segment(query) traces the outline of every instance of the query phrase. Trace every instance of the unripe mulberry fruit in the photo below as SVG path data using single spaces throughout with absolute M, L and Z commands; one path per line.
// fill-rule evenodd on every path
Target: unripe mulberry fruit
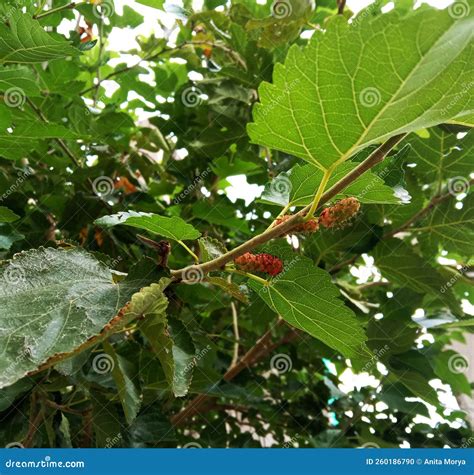
M 318 218 L 313 218 L 305 222 L 300 223 L 291 228 L 286 234 L 297 233 L 309 233 L 316 232 L 319 228 Z M 277 218 L 275 222 L 275 226 L 276 226 L 285 222 L 293 216 L 291 215 L 285 215 Z
M 241 269 L 245 271 L 257 271 L 266 273 L 272 276 L 278 275 L 283 269 L 283 262 L 278 257 L 265 253 L 258 254 L 247 253 L 235 259 L 235 264 Z
M 360 203 L 355 197 L 348 197 L 350 198 L 345 198 L 339 201 L 334 205 L 324 209 L 319 216 L 319 223 L 326 228 L 334 228 L 342 226 L 357 214 L 360 208 Z

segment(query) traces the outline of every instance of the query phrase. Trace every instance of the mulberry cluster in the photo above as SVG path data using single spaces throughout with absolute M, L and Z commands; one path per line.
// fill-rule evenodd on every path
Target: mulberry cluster
M 319 227 L 318 218 L 312 218 L 311 220 L 298 224 L 290 229 L 287 234 L 296 233 L 312 233 L 317 231 Z M 278 218 L 275 223 L 275 226 L 279 225 L 285 222 L 293 216 L 291 215 L 286 215 Z
M 245 254 L 235 259 L 235 264 L 241 269 L 245 271 L 257 271 L 266 273 L 272 276 L 278 275 L 283 269 L 283 262 L 277 257 L 267 253 L 256 254 L 246 253 Z
M 342 226 L 357 214 L 360 208 L 360 203 L 355 197 L 351 197 L 340 200 L 332 206 L 324 209 L 319 216 L 319 224 L 327 228 L 334 228 Z

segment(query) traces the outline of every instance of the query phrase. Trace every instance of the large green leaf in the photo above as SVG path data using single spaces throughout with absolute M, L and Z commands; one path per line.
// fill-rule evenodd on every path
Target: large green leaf
M 425 135 L 412 134 L 407 140 L 411 147 L 408 157 L 416 163 L 416 167 L 412 170 L 426 182 L 440 181 L 444 179 L 459 176 L 468 178 L 473 168 L 472 159 L 474 148 L 474 133 L 470 132 L 462 139 L 458 139 L 456 133 L 450 132 L 440 127 L 434 127 L 427 130 Z
M 199 238 L 201 233 L 192 226 L 179 217 L 166 217 L 150 213 L 124 212 L 113 215 L 105 216 L 96 220 L 95 223 L 104 227 L 109 227 L 121 224 L 137 228 L 146 230 L 152 233 L 171 239 L 178 241 L 183 240 L 193 240 Z
M 330 275 L 323 270 L 314 266 L 310 259 L 300 257 L 294 265 L 289 266 L 266 286 L 251 280 L 249 284 L 268 305 L 285 320 L 292 325 L 308 333 L 348 357 L 360 357 L 367 356 L 368 351 L 365 345 L 365 334 L 361 324 L 350 309 L 346 307 L 340 298 L 339 290 L 331 281 Z
M 284 65 L 276 65 L 272 84 L 263 83 L 259 90 L 261 103 L 254 108 L 254 122 L 247 127 L 253 142 L 292 154 L 325 169 L 343 161 L 369 144 L 380 142 L 393 135 L 412 131 L 437 124 L 473 110 L 472 96 L 459 100 L 459 92 L 472 74 L 472 63 L 469 59 L 474 18 L 470 16 L 460 19 L 453 18 L 448 12 L 424 7 L 404 15 L 395 10 L 374 18 L 366 14 L 350 26 L 342 15 L 329 21 L 325 31 L 316 31 L 309 45 L 304 49 L 294 46 L 290 49 Z
M 431 295 L 441 300 L 455 311 L 460 312 L 459 303 L 450 288 L 446 288 L 446 281 L 441 274 L 436 271 L 430 264 L 417 254 L 404 242 L 397 239 L 383 240 L 376 246 L 372 253 L 375 259 L 375 263 L 385 277 L 392 282 L 402 288 L 407 288 L 419 293 Z
M 447 200 L 436 206 L 434 210 L 419 224 L 421 225 L 412 229 L 420 233 L 418 238 L 422 244 L 427 244 L 435 253 L 440 246 L 446 250 L 456 252 L 463 256 L 472 256 L 474 237 L 474 193 L 469 195 L 466 199 L 462 201 L 462 208 L 458 209 L 453 202 L 455 200 Z
M 52 365 L 94 342 L 111 320 L 118 315 L 121 309 L 137 289 L 138 282 L 126 280 L 119 284 L 114 283 L 110 269 L 84 250 L 74 249 L 68 251 L 49 248 L 41 249 L 20 253 L 0 268 L 0 353 L 0 387 L 8 386 L 29 373 L 43 367 Z M 133 316 L 129 311 L 122 314 L 114 326 L 127 318 Z
M 79 51 L 64 40 L 60 40 L 56 39 L 51 35 L 44 31 L 41 25 L 27 14 L 20 11 L 15 11 L 8 16 L 8 26 L 3 22 L 0 23 L 0 63 L 38 63 L 42 62 L 79 54 Z

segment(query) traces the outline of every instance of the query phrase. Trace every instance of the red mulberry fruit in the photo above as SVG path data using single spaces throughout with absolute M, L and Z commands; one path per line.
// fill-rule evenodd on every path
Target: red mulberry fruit
M 319 228 L 318 218 L 312 218 L 311 220 L 298 224 L 290 229 L 286 234 L 299 233 L 309 233 L 316 232 Z M 285 222 L 293 216 L 291 215 L 286 215 L 280 217 L 276 219 L 275 226 L 276 226 Z
M 350 197 L 341 200 L 332 206 L 324 209 L 321 213 L 319 219 L 319 223 L 326 228 L 336 228 L 345 224 L 358 213 L 360 207 L 360 203 L 355 197 Z
M 241 269 L 245 271 L 257 271 L 266 273 L 272 276 L 278 275 L 283 269 L 283 262 L 278 257 L 265 253 L 258 254 L 247 253 L 235 259 L 235 264 Z

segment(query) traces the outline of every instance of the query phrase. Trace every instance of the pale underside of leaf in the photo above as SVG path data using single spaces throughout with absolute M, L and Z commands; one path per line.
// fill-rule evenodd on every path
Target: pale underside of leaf
M 111 270 L 84 250 L 74 249 L 67 251 L 48 248 L 20 253 L 0 269 L 0 383 L 0 387 L 8 386 L 27 374 L 52 365 L 97 342 L 111 331 L 120 327 L 129 320 L 138 316 L 147 308 L 138 308 L 137 302 L 141 303 L 142 298 L 140 292 L 132 298 L 138 287 L 133 282 L 113 283 Z M 122 308 L 132 297 L 131 305 Z

